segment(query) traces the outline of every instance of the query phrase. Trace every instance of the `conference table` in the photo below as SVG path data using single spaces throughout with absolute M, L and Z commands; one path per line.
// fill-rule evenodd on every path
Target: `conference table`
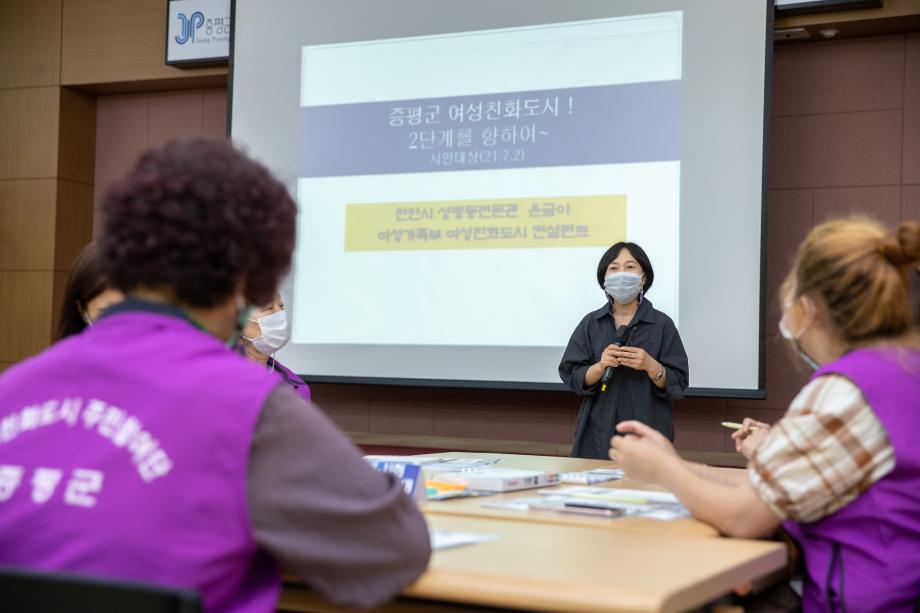
M 427 502 L 421 506 L 431 529 L 486 535 L 494 540 L 433 552 L 429 569 L 393 602 L 376 610 L 382 613 L 438 613 L 507 610 L 582 613 L 629 611 L 686 611 L 710 603 L 749 581 L 773 581 L 786 566 L 787 551 L 782 543 L 720 537 L 715 529 L 690 517 L 669 521 L 632 517 L 610 518 L 503 509 L 482 506 L 483 501 L 500 502 L 535 494 L 530 490 L 492 496 Z M 616 467 L 612 462 L 541 456 L 453 452 L 433 455 L 449 458 L 499 459 L 502 467 L 567 472 Z M 329 613 L 347 610 L 328 603 L 295 580 L 286 580 L 279 603 L 279 610 Z M 591 486 L 598 487 L 661 490 L 626 478 Z

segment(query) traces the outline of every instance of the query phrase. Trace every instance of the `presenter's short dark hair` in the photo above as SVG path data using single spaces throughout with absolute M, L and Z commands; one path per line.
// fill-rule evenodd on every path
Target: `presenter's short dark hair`
M 616 259 L 624 248 L 628 249 L 636 261 L 641 267 L 645 275 L 645 281 L 643 289 L 644 294 L 648 292 L 652 285 L 654 277 L 654 272 L 650 261 L 646 253 L 638 244 L 630 242 L 618 242 L 612 246 L 602 255 L 597 268 L 597 280 L 599 285 L 603 289 L 607 269 L 611 262 Z
M 105 275 L 111 285 L 127 293 L 138 287 L 170 289 L 180 303 L 203 308 L 213 307 L 233 295 L 238 281 L 242 280 L 244 297 L 249 304 L 266 304 L 273 299 L 280 280 L 289 270 L 295 241 L 296 207 L 285 187 L 262 166 L 225 142 L 202 140 L 177 141 L 143 154 L 126 176 L 106 193 L 102 206 L 104 228 L 99 243 Z

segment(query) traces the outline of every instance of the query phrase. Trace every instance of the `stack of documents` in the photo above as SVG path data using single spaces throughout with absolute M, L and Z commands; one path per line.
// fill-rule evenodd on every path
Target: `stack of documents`
M 535 488 L 559 484 L 559 473 L 551 472 L 506 468 L 491 467 L 460 472 L 451 472 L 436 474 L 432 480 L 439 482 L 460 484 L 471 490 L 477 490 L 495 492 L 504 492 Z

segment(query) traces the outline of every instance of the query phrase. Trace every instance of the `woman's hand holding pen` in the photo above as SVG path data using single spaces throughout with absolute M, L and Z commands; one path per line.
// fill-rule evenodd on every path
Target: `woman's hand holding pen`
M 749 459 L 768 433 L 770 425 L 750 418 L 745 418 L 740 428 L 734 432 L 731 436 L 735 443 L 736 451 Z

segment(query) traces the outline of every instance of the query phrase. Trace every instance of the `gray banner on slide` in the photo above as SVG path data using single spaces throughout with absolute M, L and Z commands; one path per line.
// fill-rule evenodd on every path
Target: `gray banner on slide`
M 680 158 L 681 80 L 448 97 L 300 107 L 300 177 L 316 177 L 626 163 L 672 161 Z

